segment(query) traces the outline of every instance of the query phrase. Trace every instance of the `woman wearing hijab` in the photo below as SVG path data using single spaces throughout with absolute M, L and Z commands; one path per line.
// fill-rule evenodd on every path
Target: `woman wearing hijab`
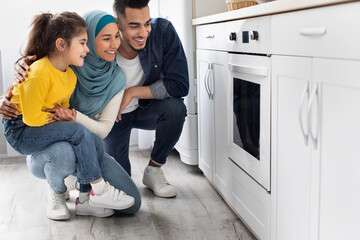
M 87 44 L 90 51 L 85 58 L 83 67 L 72 67 L 77 76 L 77 84 L 70 101 L 72 110 L 60 107 L 46 110 L 53 113 L 48 117 L 55 119 L 52 121 L 75 121 L 82 124 L 99 137 L 104 138 L 108 135 L 116 119 L 126 81 L 124 73 L 117 65 L 115 58 L 115 54 L 120 44 L 120 34 L 114 17 L 103 11 L 91 11 L 84 15 L 87 26 L 88 40 Z M 66 189 L 63 179 L 75 171 L 75 163 L 70 161 L 73 157 L 64 158 L 64 154 L 73 154 L 65 142 L 59 142 L 31 156 L 28 160 L 28 166 L 35 176 L 46 179 L 54 188 L 49 191 L 47 216 L 51 219 L 58 220 L 65 220 L 70 218 L 69 210 L 66 205 L 64 193 Z M 131 178 L 121 166 L 109 155 L 105 153 L 104 161 L 100 163 L 104 179 L 117 188 L 135 198 L 135 203 L 132 207 L 118 212 L 133 214 L 140 208 L 141 200 L 139 192 Z M 88 215 L 100 217 L 105 217 L 113 214 L 114 210 L 92 207 L 88 202 L 90 191 L 90 185 L 80 185 L 80 195 L 76 200 L 75 213 L 79 215 Z

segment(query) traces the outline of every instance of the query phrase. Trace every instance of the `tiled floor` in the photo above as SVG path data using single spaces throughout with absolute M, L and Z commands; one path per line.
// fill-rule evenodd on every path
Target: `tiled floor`
M 181 162 L 176 151 L 172 152 L 163 168 L 168 179 L 178 190 L 177 198 L 167 199 L 156 197 L 141 182 L 143 171 L 149 159 L 150 151 L 132 149 L 130 156 L 132 167 L 132 176 L 139 189 L 143 199 L 140 211 L 134 215 L 117 215 L 107 218 L 101 218 L 78 216 L 74 215 L 74 201 L 77 193 L 73 191 L 70 199 L 67 203 L 71 212 L 71 219 L 67 221 L 53 221 L 46 218 L 46 197 L 47 183 L 43 180 L 35 178 L 28 170 L 24 158 L 14 158 L 0 159 L 0 239 L 34 239 L 38 240 L 47 239 L 135 239 L 162 239 L 166 240 L 177 239 L 192 239 L 196 240 L 205 239 L 243 239 L 249 240 L 255 238 L 226 204 L 196 166 L 190 166 Z

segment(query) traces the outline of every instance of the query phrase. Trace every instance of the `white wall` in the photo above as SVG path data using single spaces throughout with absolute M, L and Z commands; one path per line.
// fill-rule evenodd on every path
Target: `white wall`
M 0 1 L 0 49 L 2 52 L 3 74 L 4 80 L 4 89 L 8 87 L 13 80 L 13 65 L 20 55 L 20 48 L 24 49 L 25 47 L 30 24 L 34 15 L 44 12 L 58 13 L 64 11 L 75 11 L 81 15 L 90 10 L 100 9 L 112 13 L 112 6 L 113 0 L 64 0 L 60 1 L 36 0 L 27 1 L 23 0 L 24 1 Z
M 44 12 L 58 13 L 64 11 L 75 11 L 81 15 L 90 10 L 100 9 L 108 12 L 112 14 L 112 6 L 113 0 L 63 0 L 59 1 L 39 0 L 33 0 L 27 1 L 23 0 L 17 1 L 8 1 L 0 0 L 0 49 L 1 53 L 0 66 L 2 62 L 2 74 L 3 80 L 0 84 L 1 93 L 10 86 L 13 81 L 13 67 L 14 63 L 20 56 L 20 48 L 24 49 L 26 45 L 26 41 L 29 31 L 29 26 L 34 15 Z M 0 157 L 7 156 L 14 156 L 18 154 L 7 144 L 6 150 L 5 154 L 3 150 L 5 142 L 2 130 L 0 130 Z

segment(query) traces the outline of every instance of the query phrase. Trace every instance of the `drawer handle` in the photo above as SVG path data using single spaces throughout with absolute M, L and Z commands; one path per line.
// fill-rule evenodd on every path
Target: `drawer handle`
M 300 29 L 299 33 L 301 34 L 299 35 L 314 37 L 318 37 L 322 36 L 326 34 L 326 28 L 302 28 L 304 29 Z
M 210 35 L 206 36 L 207 39 L 211 39 L 215 38 L 215 35 Z

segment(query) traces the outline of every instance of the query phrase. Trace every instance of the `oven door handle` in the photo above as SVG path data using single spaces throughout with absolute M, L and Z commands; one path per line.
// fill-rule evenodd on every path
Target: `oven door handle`
M 234 72 L 246 74 L 260 76 L 267 76 L 268 74 L 268 69 L 265 67 L 255 67 L 251 66 L 241 65 L 234 64 L 229 62 L 228 64 L 229 66 L 229 70 L 232 72 Z

